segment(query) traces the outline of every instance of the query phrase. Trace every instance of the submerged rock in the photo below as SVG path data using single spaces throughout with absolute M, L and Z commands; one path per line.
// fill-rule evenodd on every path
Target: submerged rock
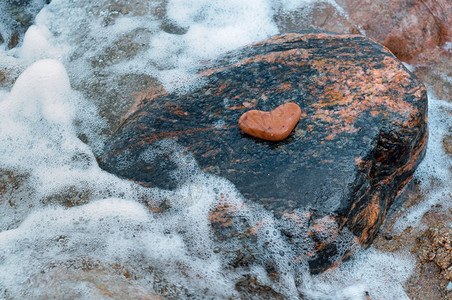
M 366 248 L 375 237 L 393 200 L 410 178 L 425 153 L 427 138 L 427 99 L 425 87 L 384 47 L 362 36 L 310 32 L 279 35 L 228 54 L 199 71 L 198 76 L 206 82 L 203 86 L 185 94 L 160 92 L 143 99 L 107 144 L 104 153 L 99 159 L 101 167 L 108 171 L 150 187 L 174 189 L 184 183 L 190 176 L 183 176 L 185 167 L 158 144 L 165 139 L 175 140 L 192 154 L 203 171 L 219 175 L 231 181 L 248 201 L 248 205 L 257 204 L 272 212 L 280 222 L 279 227 L 287 242 L 292 244 L 297 256 L 294 261 L 308 260 L 312 272 L 320 272 L 348 256 L 358 243 Z M 302 112 L 300 121 L 291 135 L 281 142 L 262 141 L 242 133 L 237 124 L 241 115 L 251 109 L 267 111 L 287 102 L 298 103 Z M 212 227 L 221 241 L 244 231 L 243 238 L 252 237 L 262 228 L 240 229 L 233 212 L 240 209 L 225 205 L 212 211 Z M 245 264 L 250 259 L 243 253 L 238 255 L 237 264 Z

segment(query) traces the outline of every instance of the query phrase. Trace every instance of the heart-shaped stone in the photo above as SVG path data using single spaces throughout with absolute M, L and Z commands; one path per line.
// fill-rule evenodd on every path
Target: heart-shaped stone
M 241 116 L 239 120 L 239 126 L 245 133 L 258 138 L 270 141 L 280 141 L 286 138 L 291 132 L 301 117 L 301 108 L 295 103 L 285 103 L 268 112 L 257 110 L 252 110 L 248 111 Z

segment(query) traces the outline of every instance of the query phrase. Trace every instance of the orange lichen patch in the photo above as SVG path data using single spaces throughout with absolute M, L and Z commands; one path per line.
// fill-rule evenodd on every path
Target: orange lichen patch
M 190 114 L 189 113 L 181 109 L 181 107 L 174 104 L 170 102 L 167 102 L 165 105 L 166 108 L 174 114 L 180 117 L 186 117 Z
M 419 143 L 417 148 L 414 149 L 411 156 L 410 157 L 410 161 L 405 164 L 400 168 L 396 170 L 393 174 L 389 175 L 386 179 L 381 182 L 384 184 L 390 184 L 394 179 L 396 177 L 409 171 L 414 169 L 421 159 L 421 158 L 425 153 L 428 141 L 428 128 L 426 132 L 426 133 L 422 139 Z
M 147 208 L 151 211 L 155 213 L 159 213 L 163 212 L 162 208 L 160 207 L 158 207 L 147 205 Z
M 159 85 L 155 87 L 154 88 L 138 92 L 133 93 L 132 96 L 139 101 L 146 100 L 151 101 L 167 94 L 166 90 L 160 85 Z
M 180 110 L 175 109 L 173 112 L 175 114 L 182 117 L 183 116 L 188 116 L 189 114 L 188 112 Z
M 332 134 L 329 135 L 324 138 L 327 140 L 332 140 L 336 137 Z
M 223 227 L 225 227 L 229 226 L 233 224 L 233 221 L 230 216 L 230 211 L 228 210 L 222 210 L 222 208 L 217 208 L 216 210 L 212 211 L 209 215 L 209 221 L 212 223 L 216 223 Z
M 242 103 L 243 107 L 248 108 L 252 108 L 256 106 L 258 102 L 257 99 L 253 99 L 250 101 L 245 101 Z
M 214 149 L 212 150 L 211 150 L 203 154 L 203 157 L 206 157 L 213 156 L 221 151 L 218 149 Z
M 335 161 L 331 160 L 323 160 L 318 163 L 332 163 Z
M 371 112 L 370 110 L 370 114 L 373 118 L 374 117 L 381 113 L 380 111 L 376 111 L 372 110 Z
M 150 101 L 154 100 L 167 94 L 166 90 L 163 88 L 164 87 L 160 85 L 152 89 L 140 92 L 132 93 L 132 97 L 137 100 L 135 100 L 135 101 L 128 111 L 121 119 L 124 120 L 126 119 L 134 113 L 142 109 L 144 105 Z
M 317 104 L 320 107 L 333 106 L 337 106 L 346 105 L 352 102 L 353 101 L 352 97 L 343 97 L 345 96 L 341 92 L 337 91 L 337 86 L 329 86 L 325 88 L 324 98 L 320 100 Z M 332 91 L 331 92 L 332 89 L 336 89 Z
M 209 76 L 215 73 L 238 67 L 248 64 L 254 63 L 265 62 L 272 64 L 276 64 L 293 66 L 297 66 L 303 63 L 303 61 L 309 58 L 310 54 L 308 50 L 302 49 L 297 48 L 284 51 L 279 51 L 271 52 L 267 54 L 263 55 L 257 55 L 252 57 L 248 57 L 237 62 L 237 63 L 223 67 L 217 68 L 213 68 L 204 70 L 198 73 L 198 75 L 203 76 Z M 304 59 L 301 62 L 300 59 Z
M 352 220 L 352 224 L 361 224 L 365 226 L 362 230 L 361 234 L 359 238 L 360 244 L 364 245 L 369 241 L 371 236 L 373 236 L 375 230 L 376 230 L 380 227 L 375 225 L 382 219 L 380 217 L 381 215 L 380 194 L 379 192 L 372 195 L 372 199 L 370 201 Z
M 311 37 L 309 38 L 327 39 L 352 39 L 357 37 L 361 37 L 362 39 L 362 35 L 358 34 L 337 34 L 333 35 L 325 33 L 320 33 L 316 34 L 307 34 Z
M 249 158 L 247 159 L 236 159 L 231 161 L 231 163 L 235 163 L 233 164 L 239 163 L 243 163 L 248 162 L 252 159 Z
M 366 160 L 365 161 L 362 157 L 358 157 L 354 159 L 356 164 L 359 169 L 363 169 L 370 170 L 372 165 L 370 161 Z
M 219 88 L 217 89 L 221 92 L 225 90 L 228 86 L 226 83 L 224 83 L 222 84 L 218 87 Z
M 367 111 L 373 116 L 381 115 L 388 116 L 390 112 L 401 118 L 410 115 L 418 113 L 418 109 L 411 104 L 403 100 L 403 97 L 392 94 L 398 86 L 406 86 L 410 81 L 409 74 L 401 70 L 394 59 L 388 57 L 383 59 L 383 64 L 388 68 L 375 69 L 363 71 L 362 67 L 357 67 L 342 74 L 337 74 L 336 83 L 330 83 L 327 85 L 326 79 L 319 78 L 319 84 L 326 85 L 323 96 L 324 97 L 311 106 L 317 110 L 311 118 L 321 120 L 324 122 L 331 123 L 331 130 L 333 134 L 344 132 L 356 132 L 357 128 L 354 127 L 357 118 Z M 338 71 L 334 63 L 328 63 L 325 61 L 318 61 L 313 64 L 320 72 L 325 72 L 333 74 Z M 420 87 L 412 93 L 421 96 L 425 87 Z M 360 74 L 351 78 L 346 77 L 351 74 Z M 359 95 L 360 99 L 354 99 Z M 391 86 L 395 87 L 391 91 Z
M 239 211 L 243 210 L 244 208 L 243 204 L 240 206 L 229 204 L 226 196 L 222 195 L 219 205 L 215 209 L 211 211 L 208 218 L 210 223 L 214 223 L 219 225 L 223 227 L 227 227 L 228 226 L 233 225 L 234 221 L 233 216 Z
M 312 215 L 312 213 L 308 211 L 304 212 L 301 214 L 295 213 L 291 211 L 287 211 L 287 210 L 283 212 L 282 213 L 282 217 L 283 215 L 284 219 L 292 221 L 296 223 L 296 225 L 300 225 L 303 220 L 308 220 Z
M 293 88 L 292 84 L 283 82 L 283 83 L 280 84 L 276 89 L 277 92 L 285 92 L 291 90 Z

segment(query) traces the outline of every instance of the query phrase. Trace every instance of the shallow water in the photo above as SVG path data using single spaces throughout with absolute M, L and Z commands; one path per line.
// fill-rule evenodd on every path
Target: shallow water
M 203 83 L 195 81 L 193 73 L 200 64 L 221 54 L 278 33 L 284 27 L 277 21 L 307 14 L 315 1 L 272 1 L 266 0 L 234 1 L 126 0 L 74 1 L 54 0 L 40 11 L 33 26 L 29 28 L 20 47 L 9 49 L 4 43 L 0 51 L 0 170 L 0 266 L 0 298 L 129 298 L 148 297 L 156 294 L 172 298 L 234 298 L 244 294 L 236 287 L 248 277 L 261 285 L 270 287 L 285 298 L 329 299 L 396 299 L 407 299 L 403 286 L 414 268 L 414 259 L 407 253 L 383 253 L 371 248 L 357 253 L 353 259 L 334 271 L 311 277 L 304 262 L 295 266 L 291 264 L 294 251 L 280 236 L 271 214 L 263 209 L 249 210 L 235 187 L 225 179 L 202 173 L 191 156 L 171 143 L 165 146 L 173 149 L 176 162 L 191 166 L 191 180 L 172 192 L 145 188 L 107 173 L 98 167 L 95 156 L 101 154 L 104 141 L 115 128 L 141 92 L 161 86 L 168 90 L 184 91 Z M 399 232 L 408 226 L 420 226 L 420 217 L 433 204 L 442 203 L 445 209 L 450 208 L 450 159 L 442 149 L 442 139 L 451 129 L 451 106 L 430 93 L 429 119 L 431 136 L 426 157 L 416 173 L 427 200 L 408 211 L 393 230 Z M 243 206 L 243 220 L 249 224 L 267 223 L 255 240 L 259 258 L 250 268 L 224 269 L 231 258 L 217 250 L 226 247 L 232 251 L 242 246 L 233 239 L 225 245 L 214 238 L 209 225 L 209 212 L 217 205 Z M 268 277 L 265 266 L 271 264 L 282 275 L 276 280 Z M 171 202 L 171 208 L 163 213 L 152 212 L 148 206 L 157 208 Z M 304 251 L 308 252 L 312 246 L 307 242 Z M 1 29 L 8 25 L 4 16 Z

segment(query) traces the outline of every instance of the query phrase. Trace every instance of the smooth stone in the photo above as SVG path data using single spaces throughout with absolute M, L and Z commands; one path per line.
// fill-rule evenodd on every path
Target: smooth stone
M 301 116 L 301 108 L 295 103 L 285 103 L 268 112 L 257 110 L 251 110 L 244 113 L 240 118 L 238 122 L 240 128 L 246 133 L 257 138 L 270 141 L 281 141 L 288 137 L 298 122 Z

